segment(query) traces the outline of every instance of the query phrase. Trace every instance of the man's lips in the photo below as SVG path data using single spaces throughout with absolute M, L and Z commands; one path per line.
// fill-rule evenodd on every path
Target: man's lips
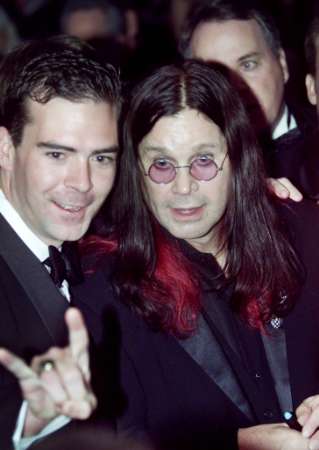
M 52 202 L 59 208 L 70 213 L 78 213 L 85 209 L 89 206 L 89 203 L 83 204 L 76 204 L 64 202 L 60 202 L 54 201 Z
M 202 213 L 203 209 L 203 206 L 197 206 L 199 207 L 181 208 L 172 207 L 171 210 L 174 216 L 180 218 L 195 218 L 199 217 Z

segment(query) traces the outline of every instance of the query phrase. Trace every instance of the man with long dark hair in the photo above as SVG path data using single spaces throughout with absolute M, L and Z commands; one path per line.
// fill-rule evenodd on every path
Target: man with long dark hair
M 138 86 L 128 103 L 121 134 L 122 151 L 116 188 L 114 193 L 112 238 L 90 240 L 95 255 L 112 253 L 111 260 L 83 287 L 82 296 L 90 296 L 96 312 L 96 323 L 100 321 L 100 340 L 109 356 L 108 377 L 113 381 L 109 406 L 121 430 L 144 430 L 162 449 L 298 449 L 317 448 L 319 374 L 318 301 L 319 284 L 317 259 L 319 211 L 307 203 L 296 206 L 275 201 L 267 191 L 260 152 L 245 109 L 230 80 L 228 72 L 219 65 L 190 61 L 159 69 Z M 298 431 L 290 429 L 284 419 L 296 411 Z

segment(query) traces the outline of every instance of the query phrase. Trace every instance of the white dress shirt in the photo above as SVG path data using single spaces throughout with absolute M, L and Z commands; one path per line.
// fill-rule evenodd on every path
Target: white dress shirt
M 24 243 L 41 262 L 48 258 L 49 254 L 48 245 L 46 244 L 34 234 L 32 230 L 28 227 L 14 208 L 11 204 L 6 198 L 2 190 L 0 190 L 0 212 L 12 228 Z
M 272 139 L 276 139 L 283 135 L 284 134 L 298 127 L 294 116 L 290 113 L 289 113 L 287 105 L 285 105 L 283 113 L 278 123 L 274 129 L 272 133 Z

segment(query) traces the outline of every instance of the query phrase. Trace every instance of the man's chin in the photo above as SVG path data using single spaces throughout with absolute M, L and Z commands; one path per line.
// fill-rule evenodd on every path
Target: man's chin
M 74 226 L 69 229 L 60 229 L 52 230 L 51 236 L 52 235 L 58 241 L 63 242 L 68 241 L 72 242 L 80 240 L 85 234 L 86 233 L 88 229 L 88 225 L 81 225 L 83 226 L 74 227 Z

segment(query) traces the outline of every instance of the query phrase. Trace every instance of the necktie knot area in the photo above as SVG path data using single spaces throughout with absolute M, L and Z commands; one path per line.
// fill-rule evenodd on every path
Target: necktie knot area
M 61 288 L 63 281 L 66 280 L 70 285 L 74 285 L 80 283 L 83 278 L 77 252 L 72 252 L 70 246 L 62 245 L 62 251 L 59 251 L 55 246 L 49 246 L 49 256 L 44 262 L 50 269 L 50 275 L 53 281 L 57 287 Z

